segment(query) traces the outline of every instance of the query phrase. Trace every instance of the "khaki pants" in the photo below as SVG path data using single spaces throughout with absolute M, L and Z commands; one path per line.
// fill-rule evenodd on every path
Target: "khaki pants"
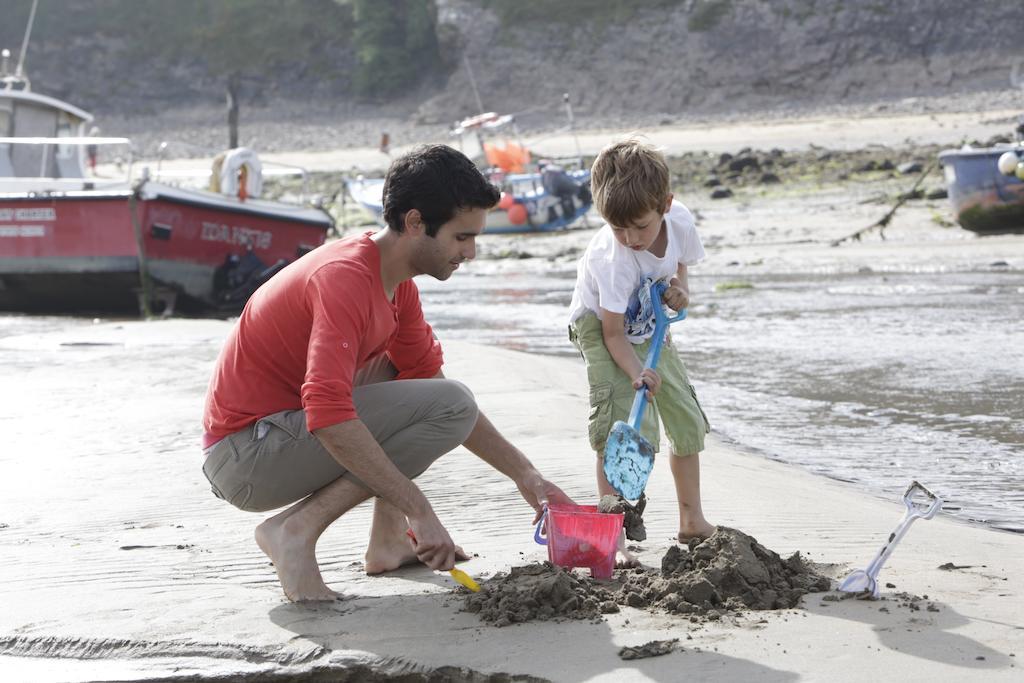
M 340 477 L 346 477 L 372 491 L 335 460 L 316 437 L 307 430 L 304 410 L 289 410 L 266 416 L 240 431 L 226 437 L 207 449 L 203 470 L 216 496 L 243 510 L 261 512 L 277 508 L 296 502 Z M 400 471 L 411 479 L 425 471 L 437 458 L 460 445 L 475 427 L 478 408 L 470 391 L 459 382 L 445 379 L 395 380 L 396 371 L 383 355 L 357 373 L 353 398 L 359 417 Z

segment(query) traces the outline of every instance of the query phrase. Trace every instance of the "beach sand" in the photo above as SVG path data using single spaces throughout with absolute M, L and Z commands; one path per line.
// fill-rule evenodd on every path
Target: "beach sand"
M 415 567 L 372 579 L 361 571 L 371 510 L 361 505 L 326 532 L 318 550 L 326 581 L 349 598 L 331 605 L 293 605 L 284 599 L 270 563 L 253 542 L 252 531 L 262 516 L 240 512 L 214 497 L 200 470 L 199 423 L 206 383 L 231 321 L 90 321 L 11 317 L 0 340 L 4 374 L 0 419 L 8 437 L 0 454 L 0 665 L 5 681 L 163 680 L 388 680 L 654 680 L 1016 680 L 1024 646 L 1020 573 L 1024 565 L 1024 537 L 943 518 L 916 522 L 881 574 L 883 601 L 829 600 L 812 593 L 797 609 L 729 615 L 712 622 L 625 607 L 596 621 L 539 622 L 495 628 L 467 611 L 451 577 Z M 833 249 L 828 243 L 882 217 L 891 202 L 869 200 L 879 187 L 852 182 L 806 192 L 745 190 L 729 201 L 682 197 L 697 212 L 710 256 L 701 271 L 723 280 L 758 273 L 930 272 L 1024 266 L 1024 236 L 981 238 L 933 220 L 949 213 L 944 201 L 911 203 L 900 209 L 883 242 L 872 232 L 864 241 Z M 705 511 L 711 521 L 741 530 L 784 557 L 794 552 L 830 567 L 833 578 L 867 564 L 903 515 L 900 501 L 875 499 L 852 486 L 731 447 L 712 436 L 701 461 Z M 446 374 L 469 384 L 485 412 L 548 476 L 581 502 L 594 502 L 592 454 L 586 441 L 587 387 L 581 361 L 446 341 Z M 418 481 L 453 535 L 474 557 L 461 567 L 480 580 L 547 557 L 533 541 L 532 513 L 509 482 L 462 448 L 444 457 Z M 892 119 L 805 121 L 802 129 L 674 129 L 680 151 L 692 149 L 823 145 L 854 135 L 858 144 L 899 144 L 912 133 L 921 143 L 944 143 L 1007 132 L 1006 116 L 981 114 L 955 121 L 940 113 L 897 125 Z M 676 507 L 668 463 L 660 457 L 648 488 L 647 537 L 637 554 L 655 568 L 675 539 Z M 519 249 L 542 257 L 511 263 L 516 269 L 576 258 L 591 233 L 576 231 L 552 237 L 503 237 L 481 246 L 481 260 Z M 388 161 L 375 150 L 288 158 L 333 170 Z M 624 661 L 619 650 L 679 638 L 674 651 L 662 656 Z M 610 132 L 583 138 L 594 148 L 616 135 Z M 892 180 L 890 191 L 912 183 L 909 177 Z M 500 278 L 501 261 L 487 271 Z
M 916 522 L 881 574 L 884 601 L 830 601 L 812 593 L 797 609 L 727 615 L 717 622 L 692 623 L 688 618 L 627 608 L 594 621 L 539 622 L 496 628 L 461 610 L 464 600 L 449 577 L 415 567 L 372 579 L 361 571 L 370 509 L 362 505 L 328 530 L 318 549 L 326 580 L 348 598 L 326 606 L 288 604 L 251 534 L 260 516 L 243 513 L 214 498 L 200 470 L 199 419 L 206 380 L 230 322 L 175 320 L 58 325 L 53 332 L 4 337 L 5 390 L 0 399 L 8 439 L 0 457 L 0 668 L 8 681 L 183 680 L 193 676 L 262 680 L 328 680 L 499 680 L 791 680 L 1019 680 L 1017 661 L 1024 651 L 1020 570 L 1024 565 L 1024 538 L 940 518 Z M 834 577 L 867 563 L 903 515 L 898 501 L 872 499 L 843 484 L 738 451 L 712 438 L 702 460 L 705 509 L 710 520 L 744 531 L 783 556 L 798 550 L 812 561 L 831 564 Z M 583 434 L 588 403 L 581 362 L 447 342 L 446 373 L 472 387 L 483 410 L 547 475 L 580 501 L 592 500 L 592 457 Z M 457 449 L 417 480 L 458 542 L 474 555 L 462 568 L 480 580 L 545 557 L 532 540 L 531 511 L 519 498 L 513 485 L 463 449 Z M 651 479 L 646 520 L 649 535 L 638 554 L 644 563 L 657 566 L 675 536 L 675 503 L 667 462 L 660 458 Z M 620 648 L 680 638 L 670 655 L 625 661 L 618 656 Z M 916 609 L 899 592 L 921 597 Z
M 537 158 L 595 154 L 604 146 L 630 132 L 641 134 L 672 156 L 691 151 L 734 152 L 744 147 L 759 149 L 805 150 L 813 145 L 836 150 L 859 149 L 874 145 L 941 144 L 956 148 L 965 141 L 976 140 L 985 141 L 995 135 L 1010 134 L 1019 111 L 1002 108 L 924 113 L 863 112 L 859 115 L 798 114 L 787 117 L 765 118 L 651 126 L 580 129 L 574 133 L 563 131 L 523 133 L 523 141 Z M 413 140 L 392 136 L 390 155 L 382 153 L 375 145 L 377 138 L 373 137 L 368 145 L 352 138 L 347 146 L 331 147 L 331 136 L 325 136 L 321 144 L 263 153 L 259 156 L 271 169 L 276 165 L 300 167 L 310 172 L 383 172 L 394 158 L 422 143 L 459 144 L 443 128 L 415 131 Z M 158 166 L 165 171 L 208 170 L 213 158 L 174 158 L 182 149 L 173 146 Z M 135 161 L 136 168 L 149 167 L 155 174 L 159 161 L 146 156 Z M 100 164 L 99 171 L 103 177 L 118 177 L 122 174 L 111 164 Z M 281 126 L 277 133 L 284 141 L 274 146 L 287 145 L 289 126 Z

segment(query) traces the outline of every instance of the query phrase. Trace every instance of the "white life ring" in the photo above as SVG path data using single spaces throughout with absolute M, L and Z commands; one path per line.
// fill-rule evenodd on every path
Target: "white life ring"
M 226 152 L 220 172 L 220 193 L 230 196 L 238 196 L 242 198 L 258 198 L 262 191 L 262 165 L 256 153 L 251 149 L 244 147 L 239 147 Z M 245 189 L 244 196 L 240 192 L 239 177 L 243 168 L 245 169 Z

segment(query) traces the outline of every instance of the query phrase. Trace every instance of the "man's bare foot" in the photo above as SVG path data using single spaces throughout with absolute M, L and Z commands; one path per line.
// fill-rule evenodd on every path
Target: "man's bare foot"
M 678 543 L 685 544 L 694 539 L 705 540 L 715 533 L 717 527 L 703 520 L 698 523 L 682 525 L 677 537 Z
M 320 572 L 315 555 L 315 539 L 308 539 L 296 530 L 288 529 L 288 518 L 279 519 L 275 517 L 267 520 L 256 527 L 255 534 L 256 542 L 262 551 L 269 557 L 273 564 L 286 597 L 294 602 L 313 601 L 331 601 L 341 598 L 339 594 L 327 587 Z
M 365 557 L 364 569 L 368 575 L 376 575 L 395 570 L 403 566 L 420 563 L 409 539 L 403 535 L 399 539 L 383 541 L 368 547 Z M 469 556 L 461 547 L 455 546 L 455 554 L 457 562 L 468 560 Z

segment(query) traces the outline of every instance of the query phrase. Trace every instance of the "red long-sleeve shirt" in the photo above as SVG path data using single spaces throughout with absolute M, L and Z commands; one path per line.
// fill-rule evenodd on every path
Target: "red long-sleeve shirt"
M 417 287 L 410 279 L 398 285 L 392 302 L 387 300 L 381 279 L 380 250 L 368 233 L 322 246 L 281 271 L 253 294 L 220 353 L 207 393 L 203 420 L 204 448 L 268 415 L 288 409 L 304 409 L 309 431 L 358 418 L 352 399 L 354 373 L 371 359 L 385 352 L 399 372 L 398 379 L 434 377 L 443 364 L 442 350 L 423 316 Z

